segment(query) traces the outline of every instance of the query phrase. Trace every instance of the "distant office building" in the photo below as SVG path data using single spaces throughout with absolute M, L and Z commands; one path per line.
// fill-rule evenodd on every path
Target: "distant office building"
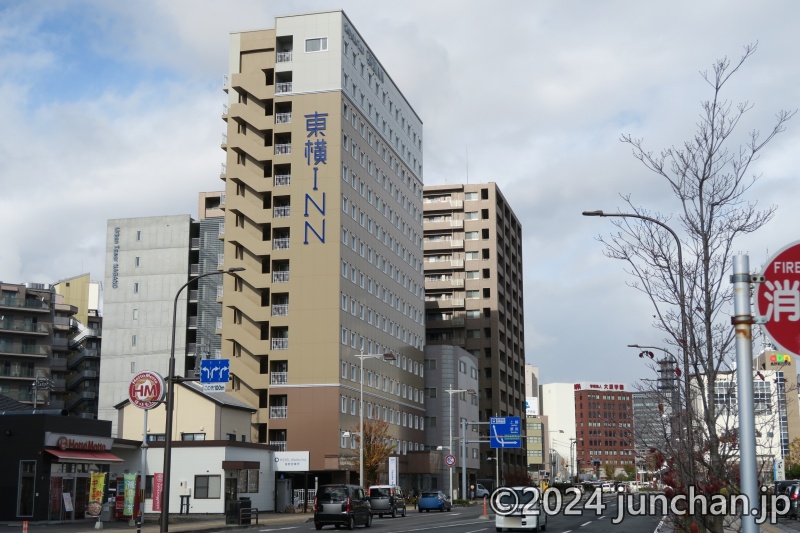
M 570 458 L 574 455 L 575 451 L 572 444 L 578 436 L 576 432 L 576 408 L 575 383 L 551 383 L 540 385 L 540 401 L 542 412 L 548 423 L 545 427 L 544 445 L 545 449 L 544 455 L 547 459 L 548 469 L 554 477 L 568 472 L 566 465 L 570 464 Z M 577 466 L 577 459 L 574 464 Z
M 224 267 L 245 267 L 236 277 L 224 276 L 222 356 L 231 361 L 231 392 L 258 409 L 253 422 L 252 440 L 271 444 L 284 451 L 310 451 L 310 469 L 323 482 L 355 481 L 362 365 L 358 355 L 392 354 L 387 362 L 370 357 L 363 360 L 364 422 L 380 418 L 389 423 L 389 439 L 400 459 L 401 473 L 405 454 L 424 448 L 424 378 L 422 349 L 424 342 L 422 244 L 422 122 L 357 29 L 341 10 L 275 18 L 275 28 L 230 34 L 230 71 L 225 79 L 227 128 L 222 145 L 227 154 L 222 176 L 225 183 Z
M 657 390 L 646 390 L 632 392 L 633 410 L 633 420 L 635 448 L 640 456 L 646 455 L 650 449 L 665 450 L 672 430 L 671 425 L 671 416 L 672 408 L 662 392 Z
M 780 451 L 775 456 L 788 457 L 790 444 L 796 439 L 800 437 L 800 401 L 798 401 L 798 374 L 796 356 L 774 350 L 763 350 L 755 359 L 756 372 L 762 372 L 760 377 L 757 373 L 754 379 L 754 390 L 757 412 L 764 411 L 764 399 L 774 396 L 777 409 L 777 416 L 770 430 L 764 432 L 765 436 L 771 432 L 780 436 Z M 771 379 L 768 379 L 766 371 L 774 373 Z
M 427 345 L 454 345 L 462 347 L 478 359 L 480 380 L 479 401 L 481 420 L 487 422 L 494 416 L 525 416 L 525 388 L 524 315 L 522 273 L 522 231 L 520 222 L 495 183 L 478 184 L 455 184 L 426 186 L 424 190 L 424 224 L 426 339 Z M 524 449 L 508 450 L 502 454 L 505 472 L 510 469 L 522 473 L 527 465 Z M 492 463 L 482 460 L 480 478 L 491 478 L 495 475 Z M 495 454 L 488 444 L 481 444 L 481 455 L 485 459 Z
M 541 413 L 539 386 L 539 368 L 532 365 L 525 364 L 525 382 L 526 394 L 525 415 L 527 467 L 528 473 L 537 479 L 542 477 L 542 472 L 548 469 L 545 450 L 546 450 L 545 439 L 547 424 L 547 419 Z
M 623 384 L 586 382 L 574 384 L 577 460 L 581 473 L 593 471 L 612 478 L 627 465 L 635 465 L 633 406 L 632 393 L 626 390 Z M 614 472 L 605 471 L 606 465 L 612 467 Z
M 462 457 L 461 439 L 462 423 L 478 421 L 479 409 L 477 392 L 479 387 L 477 358 L 457 346 L 437 345 L 425 347 L 425 356 L 426 448 L 435 451 L 442 446 L 441 454 L 453 454 L 457 459 L 458 467 L 454 469 L 453 487 L 461 492 L 462 482 L 461 462 L 466 460 L 467 486 L 477 483 L 477 472 L 480 465 L 479 445 L 473 441 L 479 440 L 478 425 L 467 425 L 466 438 L 469 442 L 466 446 L 466 457 Z M 422 484 L 421 488 L 448 490 L 450 486 L 447 477 L 448 472 L 446 466 L 444 472 L 435 472 L 430 484 Z M 449 449 L 452 437 L 453 449 Z

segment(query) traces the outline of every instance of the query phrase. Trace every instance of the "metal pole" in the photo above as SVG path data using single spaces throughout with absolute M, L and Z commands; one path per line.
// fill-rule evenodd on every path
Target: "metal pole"
M 449 392 L 449 421 L 448 425 L 449 431 L 449 442 L 448 453 L 453 455 L 452 440 L 452 425 L 453 411 L 452 402 L 453 392 Z M 452 501 L 453 498 L 453 482 L 452 478 L 453 474 L 453 468 L 451 465 L 449 468 L 449 494 Z M 449 389 L 451 391 L 453 391 L 453 386 L 451 382 Z
M 462 499 L 466 499 L 470 495 L 467 491 L 466 459 L 466 419 L 462 419 L 461 424 L 461 460 L 462 482 Z
M 363 416 L 363 359 L 363 351 L 361 351 L 361 357 L 359 357 L 360 367 L 360 391 L 359 414 L 359 440 L 360 444 L 359 451 L 359 483 L 362 487 L 366 486 L 364 482 L 364 439 Z
M 234 267 L 226 270 L 210 272 L 192 278 L 179 288 L 174 299 L 172 330 L 172 338 L 169 363 L 169 371 L 167 384 L 165 437 L 162 498 L 162 508 L 160 516 L 160 533 L 168 533 L 168 527 L 171 468 L 172 434 L 174 410 L 175 362 L 175 352 L 177 309 L 179 297 L 182 291 L 192 283 L 201 278 L 213 275 L 220 275 L 246 270 L 242 267 Z
M 742 513 L 742 533 L 758 533 L 759 528 L 750 509 L 757 509 L 758 495 L 758 486 L 756 468 L 756 453 L 752 358 L 752 318 L 750 303 L 750 286 L 749 259 L 748 255 L 738 255 L 733 257 L 733 273 L 731 280 L 734 286 L 734 316 L 732 320 L 735 329 L 736 367 L 738 394 L 740 454 L 740 473 L 742 492 L 747 498 Z
M 144 519 L 145 505 L 145 499 L 147 472 L 147 451 L 148 447 L 147 440 L 148 410 L 144 410 L 143 415 L 143 436 L 141 448 L 141 469 L 142 489 L 141 491 L 142 495 L 140 503 L 140 513 L 138 530 L 140 530 Z

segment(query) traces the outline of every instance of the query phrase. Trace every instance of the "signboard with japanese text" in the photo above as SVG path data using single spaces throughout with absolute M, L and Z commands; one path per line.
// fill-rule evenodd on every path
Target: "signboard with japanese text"
M 574 383 L 574 390 L 587 390 L 610 391 L 625 391 L 625 384 L 600 383 L 584 382 Z
M 310 451 L 279 452 L 274 452 L 275 471 L 286 472 L 305 472 L 309 471 L 310 459 Z
M 520 417 L 490 417 L 490 448 L 521 448 L 521 424 Z
M 209 393 L 225 392 L 226 386 L 230 378 L 230 360 L 226 359 L 201 359 L 200 380 L 204 392 Z
M 303 204 L 304 227 L 303 236 L 303 244 L 308 246 L 310 237 L 315 238 L 321 243 L 325 243 L 326 192 L 320 193 L 318 184 L 320 165 L 327 165 L 327 141 L 324 134 L 327 129 L 327 113 L 315 112 L 304 116 L 307 135 L 307 139 L 304 145 L 304 155 L 307 165 L 313 171 L 313 179 L 310 192 L 306 192 Z
M 538 397 L 532 396 L 534 397 L 526 397 L 526 417 L 535 417 L 539 416 Z
M 754 300 L 755 314 L 765 318 L 764 331 L 779 349 L 800 356 L 800 240 L 787 246 L 776 253 L 766 264 L 763 270 L 764 282 L 756 285 L 756 292 Z
M 388 463 L 389 485 L 398 485 L 399 482 L 398 477 L 398 456 L 390 456 L 388 459 Z

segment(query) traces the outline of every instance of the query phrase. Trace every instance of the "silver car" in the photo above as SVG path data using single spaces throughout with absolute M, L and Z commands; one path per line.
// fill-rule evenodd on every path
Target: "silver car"
M 387 514 L 394 518 L 399 514 L 404 517 L 406 516 L 406 505 L 405 496 L 402 490 L 399 486 L 391 485 L 374 485 L 369 488 L 369 496 L 372 514 L 381 517 Z

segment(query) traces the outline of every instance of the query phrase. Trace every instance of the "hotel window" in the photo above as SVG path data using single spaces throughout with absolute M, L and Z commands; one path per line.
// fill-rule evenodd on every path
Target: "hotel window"
M 341 343 L 345 345 L 347 345 L 348 335 L 348 331 L 345 327 L 341 328 Z M 343 363 L 343 373 L 342 377 L 346 377 L 346 363 Z
M 137 345 L 137 337 L 136 335 L 132 335 L 131 338 L 131 347 L 136 347 Z
M 138 257 L 135 257 L 135 267 L 139 267 L 140 265 L 140 257 L 136 256 Z
M 345 396 L 341 396 L 341 412 L 345 414 L 347 413 L 347 403 L 348 405 L 347 399 Z
M 350 412 L 351 415 L 356 415 L 357 413 L 357 402 L 355 398 L 351 399 Z
M 138 320 L 138 314 L 139 316 L 138 310 L 139 309 L 133 309 L 133 320 Z
M 139 282 L 134 282 L 133 287 L 133 291 L 135 294 L 140 292 L 140 286 Z
M 328 50 L 328 46 L 327 37 L 318 38 L 306 39 L 305 44 L 305 50 L 307 53 L 312 52 L 319 52 Z
M 141 234 L 142 234 L 141 230 L 137 230 L 136 235 L 136 239 L 137 241 L 141 241 Z
M 466 291 L 466 298 L 469 299 L 479 299 L 480 297 L 480 291 L 476 290 L 468 290 L 470 291 Z

